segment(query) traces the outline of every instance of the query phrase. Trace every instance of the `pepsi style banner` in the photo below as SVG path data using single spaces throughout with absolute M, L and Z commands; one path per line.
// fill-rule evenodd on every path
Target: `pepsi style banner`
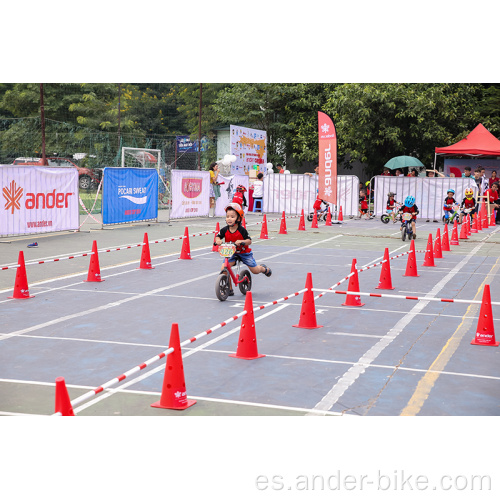
M 111 224 L 156 219 L 158 215 L 158 173 L 156 169 L 133 168 L 105 168 L 103 185 L 102 208 L 103 224 Z

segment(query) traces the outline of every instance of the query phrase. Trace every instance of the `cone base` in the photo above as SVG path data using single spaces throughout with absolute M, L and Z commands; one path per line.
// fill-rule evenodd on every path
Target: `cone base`
M 151 407 L 158 408 L 166 409 L 179 410 L 183 410 L 188 408 L 196 404 L 196 400 L 189 400 L 188 398 L 186 405 L 176 407 L 164 405 L 163 404 L 162 406 L 160 401 L 158 401 L 150 405 Z
M 238 356 L 235 352 L 234 354 L 230 354 L 227 356 L 240 359 L 251 360 L 261 358 L 267 356 L 263 354 L 259 354 L 256 356 L 250 357 L 242 356 Z
M 308 326 L 303 326 L 299 324 L 295 325 L 292 325 L 293 327 L 307 329 L 316 329 L 324 327 L 322 326 L 324 325 Z
M 403 277 L 418 277 L 421 275 L 417 274 L 403 274 Z
M 489 346 L 499 346 L 500 344 L 500 342 L 488 343 L 486 343 L 476 342 L 475 338 L 470 344 L 472 345 Z
M 396 288 L 394 287 L 378 286 L 374 288 L 377 288 L 375 289 L 389 290 L 393 290 Z
M 104 279 L 91 279 L 93 280 L 85 279 L 87 280 L 83 280 L 83 282 L 103 282 L 106 280 Z
M 354 304 L 350 304 L 346 302 L 340 305 L 342 305 L 342 306 L 359 307 L 363 306 L 366 304 L 364 303 Z
M 16 297 L 12 296 L 6 298 L 10 299 L 28 299 L 33 298 L 36 296 L 34 295 L 27 295 L 29 296 L 20 297 Z
M 435 264 L 425 263 L 423 263 L 422 266 L 425 267 L 436 267 Z
M 139 267 L 135 269 L 155 269 L 155 267 L 153 266 L 141 266 Z
M 284 231 L 279 231 L 278 235 L 279 234 L 288 234 L 286 230 Z

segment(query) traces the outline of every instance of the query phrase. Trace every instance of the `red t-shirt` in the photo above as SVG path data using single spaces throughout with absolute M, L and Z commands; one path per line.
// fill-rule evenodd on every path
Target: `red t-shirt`
M 234 242 L 238 240 L 242 240 L 251 239 L 246 229 L 242 226 L 239 222 L 236 230 L 233 234 L 229 229 L 229 225 L 222 228 L 217 236 L 218 237 L 226 242 Z M 252 249 L 248 246 L 242 246 L 240 245 L 236 247 L 236 253 L 250 253 Z
M 408 207 L 405 205 L 401 208 L 402 213 L 411 213 L 412 215 L 412 219 L 410 220 L 416 220 L 416 216 L 418 212 L 418 207 L 415 205 L 411 206 L 413 207 Z
M 487 196 L 489 195 L 490 202 L 496 202 L 498 199 L 499 198 L 498 191 L 493 191 L 492 189 L 488 189 L 485 193 L 484 195 Z

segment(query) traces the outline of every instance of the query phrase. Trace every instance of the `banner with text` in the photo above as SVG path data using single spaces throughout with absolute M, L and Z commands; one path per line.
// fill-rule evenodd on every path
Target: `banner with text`
M 266 172 L 267 156 L 267 136 L 266 131 L 231 125 L 230 126 L 230 154 L 236 156 L 236 161 L 231 164 L 231 174 L 247 174 L 254 164 L 259 166 L 259 171 Z
M 237 186 L 240 185 L 244 186 L 246 189 L 245 197 L 247 202 L 247 207 L 242 207 L 246 215 L 248 210 L 249 196 L 248 189 L 249 191 L 249 177 L 246 175 L 235 175 L 226 177 L 219 175 L 218 178 L 219 183 L 223 183 L 220 187 L 221 196 L 216 201 L 216 206 L 215 215 L 225 217 L 225 207 L 231 202 Z
M 102 203 L 102 210 L 103 224 L 111 224 L 156 219 L 158 215 L 158 173 L 156 169 L 112 167 L 106 167 L 104 173 Z
M 78 170 L 74 168 L 40 167 L 34 166 L 25 167 L 18 166 L 14 167 L 0 165 L 0 183 L 2 191 L 2 204 L 0 214 L 0 235 L 36 233 L 78 229 L 79 225 L 78 182 Z
M 335 127 L 330 117 L 322 112 L 318 112 L 318 127 L 319 149 L 319 195 L 321 199 L 329 203 L 337 204 L 337 140 Z
M 181 170 L 173 169 L 171 172 L 171 183 L 172 201 L 171 218 L 179 218 L 201 216 L 206 216 L 209 214 L 210 202 L 210 173 L 205 171 Z

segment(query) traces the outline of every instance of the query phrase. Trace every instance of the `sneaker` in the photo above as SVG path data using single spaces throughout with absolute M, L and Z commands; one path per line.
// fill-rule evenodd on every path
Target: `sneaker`
M 260 265 L 265 268 L 265 272 L 264 273 L 266 277 L 270 277 L 272 275 L 272 271 L 267 265 L 263 264 Z
M 34 242 L 27 245 L 28 248 L 37 247 L 38 245 L 38 243 L 36 242 Z

